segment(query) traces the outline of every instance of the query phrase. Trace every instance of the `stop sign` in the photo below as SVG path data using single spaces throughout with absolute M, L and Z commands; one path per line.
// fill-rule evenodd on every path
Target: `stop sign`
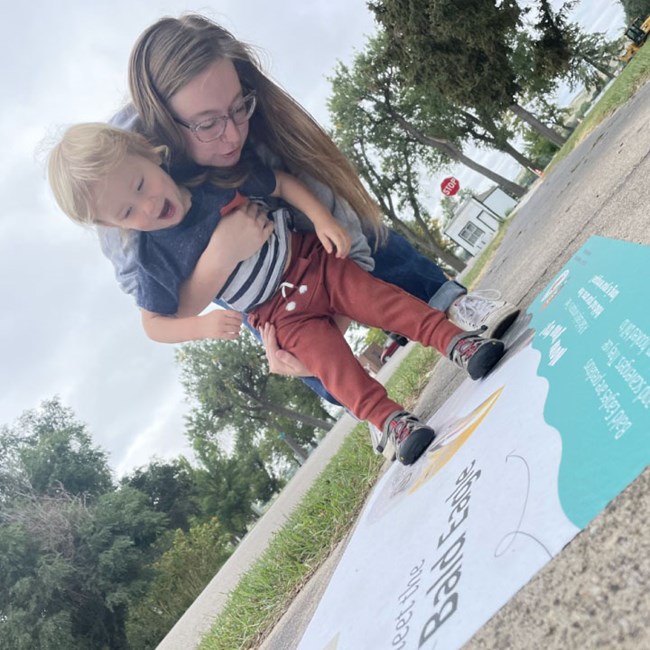
M 442 193 L 446 196 L 452 196 L 456 194 L 460 189 L 460 185 L 458 179 L 454 177 L 447 177 L 442 181 L 441 185 L 441 189 Z

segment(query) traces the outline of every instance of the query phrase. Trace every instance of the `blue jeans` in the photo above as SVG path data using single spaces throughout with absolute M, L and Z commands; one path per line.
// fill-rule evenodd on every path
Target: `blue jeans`
M 463 286 L 447 279 L 440 267 L 428 258 L 418 252 L 406 238 L 389 229 L 388 234 L 382 245 L 374 252 L 375 268 L 371 275 L 382 280 L 393 284 L 442 311 L 446 311 L 454 299 L 467 292 Z M 322 398 L 335 405 L 340 405 L 338 401 L 330 395 L 317 377 L 302 377 L 301 381 Z M 246 324 L 261 342 L 259 332 L 250 326 L 245 318 Z M 370 245 L 374 246 L 374 238 L 368 237 Z
M 375 268 L 371 275 L 377 278 L 395 285 L 427 303 L 447 280 L 442 270 L 432 261 L 418 252 L 406 238 L 389 229 L 388 234 L 383 244 L 374 252 Z M 369 245 L 374 246 L 374 238 L 368 237 Z

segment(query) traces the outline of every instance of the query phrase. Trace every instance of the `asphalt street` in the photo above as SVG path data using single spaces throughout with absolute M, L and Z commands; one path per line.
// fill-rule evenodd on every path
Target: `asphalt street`
M 650 245 L 649 187 L 650 177 L 650 84 L 644 85 L 629 102 L 596 129 L 573 152 L 544 177 L 519 205 L 499 250 L 480 282 L 480 288 L 497 289 L 509 300 L 525 308 L 592 234 Z M 650 605 L 650 540 L 648 525 L 650 474 L 647 470 L 633 483 L 481 629 L 465 647 L 474 650 L 489 648 L 598 648 L 637 649 L 650 647 L 650 632 L 646 620 Z M 222 570 L 158 648 L 184 650 L 195 647 L 198 637 L 218 612 L 237 577 L 264 548 L 266 533 L 253 539 L 256 548 L 251 554 L 245 549 Z M 340 555 L 344 542 L 303 590 L 262 647 L 267 650 L 289 650 L 297 646 Z M 465 377 L 450 364 L 440 363 L 418 402 L 417 413 L 427 418 L 453 393 Z M 266 514 L 274 522 L 270 530 L 282 522 L 320 468 L 313 456 L 300 471 L 300 484 L 292 482 L 279 502 L 284 509 Z M 326 437 L 334 448 L 351 422 Z M 625 260 L 611 260 L 616 264 L 625 264 Z M 323 459 L 332 450 L 323 450 Z

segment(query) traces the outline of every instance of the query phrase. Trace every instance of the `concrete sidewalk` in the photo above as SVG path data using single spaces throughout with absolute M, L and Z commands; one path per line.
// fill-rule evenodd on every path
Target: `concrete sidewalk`
M 197 599 L 177 622 L 158 646 L 158 650 L 188 650 L 197 647 L 203 635 L 208 632 L 213 620 L 219 615 L 231 591 L 236 587 L 241 575 L 245 573 L 266 549 L 274 534 L 282 527 L 293 510 L 301 501 L 304 495 L 315 479 L 339 448 L 345 438 L 357 423 L 351 416 L 345 415 L 334 426 L 301 468 L 297 472 L 272 505 L 240 543 L 233 554 L 206 587 Z

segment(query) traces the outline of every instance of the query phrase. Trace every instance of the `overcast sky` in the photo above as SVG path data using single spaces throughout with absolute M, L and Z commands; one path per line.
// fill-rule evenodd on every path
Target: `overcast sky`
M 95 442 L 109 452 L 111 465 L 118 475 L 148 462 L 152 457 L 167 458 L 189 453 L 183 433 L 183 414 L 187 408 L 178 380 L 173 347 L 150 342 L 142 332 L 138 312 L 130 298 L 121 293 L 113 277 L 111 264 L 102 257 L 93 232 L 72 224 L 57 209 L 47 189 L 42 162 L 43 140 L 57 134 L 61 127 L 75 122 L 105 120 L 127 99 L 126 74 L 129 52 L 137 36 L 159 17 L 191 10 L 208 14 L 246 41 L 262 48 L 269 73 L 322 121 L 327 121 L 326 103 L 330 76 L 337 61 L 349 62 L 375 28 L 364 0 L 222 0 L 204 4 L 167 0 L 132 1 L 38 0 L 34 2 L 4 2 L 0 30 L 0 79 L 3 101 L 0 111 L 0 262 L 3 281 L 3 307 L 0 319 L 2 366 L 0 377 L 0 424 L 10 424 L 24 411 L 57 394 L 87 424 Z M 624 24 L 620 3 L 609 0 L 583 0 L 575 15 L 589 31 L 608 31 L 612 37 L 621 33 Z M 456 170 L 463 186 L 479 185 L 479 177 Z M 505 164 L 494 160 L 494 166 L 507 172 Z M 443 175 L 432 180 L 432 188 L 437 188 Z

